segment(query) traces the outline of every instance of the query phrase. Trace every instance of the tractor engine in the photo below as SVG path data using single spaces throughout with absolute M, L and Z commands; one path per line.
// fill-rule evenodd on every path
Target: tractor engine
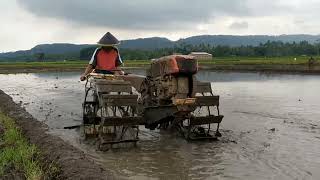
M 193 96 L 194 88 L 194 80 L 193 76 L 198 70 L 198 65 L 197 61 L 191 56 L 174 55 L 170 56 L 167 56 L 153 61 L 147 75 L 151 81 L 148 82 L 151 93 L 153 101 L 156 105 L 168 105 L 173 103 L 177 99 L 184 99 Z

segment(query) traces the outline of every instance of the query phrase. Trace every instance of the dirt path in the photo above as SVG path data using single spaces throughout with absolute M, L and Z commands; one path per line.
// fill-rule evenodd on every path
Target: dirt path
M 20 126 L 22 131 L 25 136 L 31 143 L 36 145 L 41 151 L 44 155 L 46 163 L 55 162 L 61 169 L 61 178 L 64 179 L 118 179 L 109 172 L 105 170 L 99 165 L 94 162 L 86 155 L 82 152 L 70 145 L 65 142 L 61 139 L 52 135 L 47 134 L 47 126 L 34 118 L 24 109 L 20 107 L 20 106 L 13 102 L 12 98 L 0 90 L 0 109 L 3 113 L 16 120 L 16 123 Z

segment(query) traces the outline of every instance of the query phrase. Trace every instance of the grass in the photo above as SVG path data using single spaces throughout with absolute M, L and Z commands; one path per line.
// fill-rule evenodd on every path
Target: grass
M 217 57 L 212 60 L 200 61 L 199 62 L 200 65 L 211 65 L 215 64 L 220 65 L 218 64 L 227 65 L 294 65 L 292 64 L 299 65 L 303 65 L 308 63 L 309 57 Z
M 216 57 L 212 60 L 200 60 L 198 64 L 202 65 L 212 66 L 217 65 L 304 65 L 308 63 L 309 58 L 308 56 L 286 57 L 243 57 L 232 56 L 228 57 Z M 65 61 L 43 62 L 0 62 L 0 68 L 5 69 L 12 69 L 35 68 L 70 69 L 80 69 L 85 68 L 89 61 L 72 60 L 74 61 L 69 61 L 63 62 Z M 150 64 L 150 60 L 127 60 L 123 63 L 125 67 L 137 67 L 146 66 Z M 316 59 L 320 59 L 320 57 L 313 57 Z
M 4 129 L 4 133 L 0 139 L 0 144 L 2 144 L 0 147 L 0 177 L 5 175 L 7 168 L 12 168 L 18 172 L 24 172 L 26 179 L 33 180 L 42 179 L 44 176 L 44 172 L 41 167 L 40 163 L 37 159 L 39 156 L 39 151 L 36 146 L 28 143 L 21 133 L 20 129 L 16 125 L 14 120 L 0 113 L 0 123 Z
M 0 68 L 17 68 L 15 69 L 24 68 L 84 68 L 88 62 L 82 61 L 69 61 L 65 62 L 61 61 L 56 61 L 54 62 L 1 62 L 0 64 Z

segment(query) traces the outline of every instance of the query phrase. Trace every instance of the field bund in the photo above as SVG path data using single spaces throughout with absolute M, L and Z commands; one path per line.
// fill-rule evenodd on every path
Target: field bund
M 298 60 L 293 57 L 266 58 L 256 57 L 243 57 L 239 58 L 235 57 L 229 57 L 227 58 L 216 58 L 213 60 L 199 61 L 199 69 L 213 70 L 220 71 L 231 71 L 238 72 L 236 71 L 251 72 L 270 72 L 291 73 L 314 74 L 320 74 L 320 60 L 316 61 L 316 63 L 311 65 L 308 61 L 309 57 L 300 57 Z M 0 62 L 0 73 L 4 74 L 11 73 L 23 73 L 46 72 L 73 72 L 78 71 L 80 72 L 84 70 L 88 63 L 88 61 L 58 61 L 54 62 Z M 124 62 L 123 69 L 140 68 L 147 68 L 150 64 L 150 60 L 128 60 Z
M 39 149 L 42 156 L 41 163 L 47 164 L 49 166 L 53 163 L 57 165 L 59 169 L 59 173 L 58 177 L 62 179 L 114 179 L 114 177 L 100 166 L 94 162 L 84 153 L 71 145 L 67 143 L 58 137 L 51 135 L 47 133 L 48 126 L 34 118 L 23 108 L 19 105 L 14 102 L 11 97 L 0 90 L 0 111 L 5 115 L 13 119 L 27 140 L 32 144 L 36 145 L 37 149 Z

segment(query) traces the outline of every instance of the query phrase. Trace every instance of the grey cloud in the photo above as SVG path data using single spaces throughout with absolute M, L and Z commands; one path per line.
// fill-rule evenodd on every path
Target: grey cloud
M 248 22 L 242 21 L 244 22 L 234 22 L 228 27 L 231 29 L 236 29 L 234 30 L 241 29 L 248 29 L 249 25 Z
M 91 0 L 57 0 L 53 1 L 39 0 L 18 0 L 19 4 L 24 8 L 35 15 L 41 17 L 46 17 L 58 19 L 74 23 L 90 26 L 110 27 L 124 29 L 162 29 L 170 29 L 183 28 L 186 26 L 189 28 L 196 24 L 209 22 L 218 16 L 239 16 L 248 15 L 247 0 L 227 0 L 223 1 L 219 0 L 200 0 L 196 1 L 176 0 Z

